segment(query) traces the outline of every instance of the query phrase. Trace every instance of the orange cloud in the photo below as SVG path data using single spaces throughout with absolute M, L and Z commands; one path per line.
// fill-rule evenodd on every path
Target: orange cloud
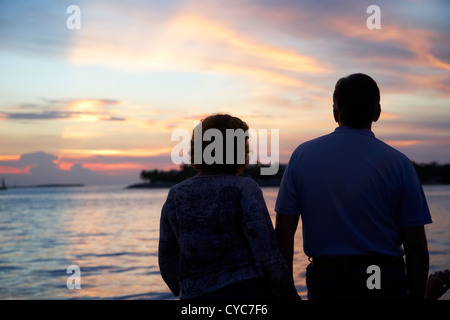
M 138 163 L 83 163 L 83 167 L 89 169 L 93 171 L 102 172 L 107 172 L 110 174 L 126 172 L 139 172 L 139 170 L 147 169 L 142 164 Z
M 382 111 L 380 117 L 380 119 L 397 119 L 401 117 L 399 114 L 391 113 L 386 112 Z
M 172 147 L 162 147 L 164 148 L 146 149 L 65 149 L 61 150 L 61 153 L 66 156 L 71 156 L 83 158 L 99 155 L 104 156 L 116 156 L 139 157 L 149 157 L 156 156 L 164 154 L 168 154 L 172 151 Z
M 84 139 L 102 136 L 102 134 L 97 132 L 77 131 L 64 131 L 61 136 L 62 139 L 69 139 L 67 140 L 74 139 Z
M 35 165 L 30 165 L 20 168 L 5 166 L 0 166 L 0 173 L 3 174 L 30 174 L 30 172 L 31 168 Z
M 69 103 L 66 108 L 71 111 L 84 113 L 82 112 L 92 113 L 90 112 L 96 113 L 100 113 L 104 111 L 102 101 L 94 99 L 82 99 L 80 100 L 76 100 Z
M 2 119 L 17 120 L 66 120 L 87 121 L 89 122 L 101 120 L 125 120 L 124 118 L 118 117 L 107 110 L 110 105 L 122 104 L 120 101 L 100 99 L 78 99 L 69 101 L 61 100 L 52 102 L 56 105 L 46 106 L 38 106 L 33 108 L 28 112 L 23 112 L 24 107 L 20 107 L 20 112 L 0 112 Z
M 405 147 L 419 144 L 421 142 L 417 140 L 387 140 L 386 143 L 394 147 Z
M 62 162 L 58 160 L 57 162 L 59 169 L 66 171 L 70 171 L 74 164 L 75 163 Z
M 76 37 L 69 58 L 73 63 L 86 64 L 98 64 L 121 69 L 128 72 L 133 71 L 138 72 L 152 70 L 186 70 L 200 72 L 221 72 L 231 74 L 243 75 L 257 81 L 285 86 L 308 86 L 310 84 L 300 81 L 295 73 L 325 73 L 331 71 L 328 63 L 319 60 L 315 57 L 303 54 L 295 50 L 261 41 L 239 30 L 234 29 L 217 19 L 213 19 L 200 14 L 184 11 L 174 15 L 164 23 L 154 26 L 151 21 L 143 23 L 148 31 L 146 37 L 152 40 L 143 43 L 142 39 L 126 28 L 110 34 L 97 33 L 81 34 Z M 91 41 L 96 38 L 100 40 Z
M 329 69 L 324 67 L 323 64 L 318 62 L 315 58 L 297 53 L 297 52 L 280 47 L 276 47 L 265 43 L 261 43 L 232 29 L 217 21 L 197 14 L 182 13 L 175 16 L 169 24 L 169 31 L 176 37 L 181 37 L 185 39 L 193 39 L 198 38 L 208 40 L 213 48 L 218 40 L 222 41 L 240 55 L 254 58 L 261 58 L 266 62 L 268 67 L 297 72 L 307 72 L 318 73 L 329 72 Z
M 5 165 L 0 165 L 0 174 L 29 174 L 31 168 L 35 165 L 25 165 L 21 167 L 15 167 L 8 165 L 9 163 L 18 161 L 21 159 L 21 155 L 0 155 L 0 162 L 6 162 Z
M 84 121 L 91 122 L 89 121 L 110 120 L 119 119 L 124 120 L 121 118 L 116 118 L 109 113 L 107 109 L 108 105 L 113 104 L 118 104 L 122 103 L 118 101 L 114 101 L 99 99 L 78 99 L 71 102 L 64 107 L 71 115 L 71 119 L 80 121 Z
M 402 56 L 396 56 L 393 60 L 398 64 L 408 66 L 420 66 L 433 68 L 443 70 L 450 70 L 450 63 L 442 60 L 432 54 L 432 50 L 433 44 L 446 42 L 448 37 L 447 35 L 440 34 L 435 31 L 406 27 L 399 25 L 383 23 L 382 30 L 370 30 L 366 28 L 359 23 L 355 22 L 355 17 L 330 17 L 327 22 L 329 28 L 346 37 L 353 38 L 360 38 L 371 42 L 382 43 L 390 43 L 394 47 L 400 47 L 409 51 L 414 55 L 414 59 L 409 59 Z M 390 59 L 382 56 L 377 57 L 370 57 L 381 59 L 385 61 Z
M 0 161 L 16 161 L 20 160 L 21 155 L 0 155 Z

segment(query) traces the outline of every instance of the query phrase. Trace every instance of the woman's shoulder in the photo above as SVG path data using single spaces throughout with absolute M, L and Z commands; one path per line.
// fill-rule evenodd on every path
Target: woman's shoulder
M 210 190 L 215 189 L 219 189 L 222 187 L 236 187 L 243 191 L 251 191 L 260 190 L 259 185 L 253 179 L 246 177 L 242 176 L 230 175 L 217 175 L 213 176 L 195 176 L 187 179 L 171 187 L 168 194 L 174 194 L 187 192 L 191 192 L 195 190 L 202 189 Z
M 169 190 L 169 195 L 171 195 L 175 194 L 179 192 L 185 192 L 183 191 L 188 190 L 193 187 L 191 186 L 196 184 L 195 183 L 191 177 L 176 184 L 172 186 Z
M 231 175 L 226 175 L 222 176 L 223 180 L 218 183 L 223 183 L 223 184 L 236 187 L 242 190 L 250 189 L 251 190 L 259 189 L 259 186 L 256 181 L 248 177 L 243 176 Z
M 257 182 L 251 178 L 242 176 L 237 176 L 240 185 L 241 185 L 246 188 L 257 189 L 259 190 L 260 188 Z

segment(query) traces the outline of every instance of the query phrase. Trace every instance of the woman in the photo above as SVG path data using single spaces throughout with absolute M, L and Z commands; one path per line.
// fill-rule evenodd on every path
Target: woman
M 277 246 L 273 226 L 260 188 L 253 180 L 239 176 L 248 163 L 248 134 L 244 139 L 234 138 L 230 141 L 226 141 L 226 132 L 232 130 L 237 133 L 249 132 L 246 123 L 231 115 L 218 114 L 206 118 L 195 128 L 191 142 L 191 162 L 199 174 L 172 187 L 162 209 L 160 225 L 159 264 L 162 277 L 174 295 L 184 299 L 256 299 L 299 298 L 295 289 L 293 281 L 284 259 Z M 213 128 L 215 139 L 203 139 L 204 133 Z M 202 160 L 194 159 L 194 154 L 198 155 L 201 150 Z M 222 139 L 222 145 L 216 134 L 220 132 Z

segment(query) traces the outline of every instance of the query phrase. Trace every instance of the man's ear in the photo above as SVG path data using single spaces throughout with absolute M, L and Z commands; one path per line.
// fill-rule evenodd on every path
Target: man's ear
M 338 125 L 340 122 L 340 118 L 339 113 L 334 107 L 333 105 L 333 115 L 336 123 L 337 121 Z
M 379 118 L 381 114 L 381 106 L 379 103 L 378 106 L 376 110 L 373 118 L 373 122 L 376 122 Z

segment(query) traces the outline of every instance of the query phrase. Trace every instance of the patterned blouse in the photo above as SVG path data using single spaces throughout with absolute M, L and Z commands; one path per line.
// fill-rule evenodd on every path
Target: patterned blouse
M 265 279 L 275 298 L 281 298 L 294 289 L 292 277 L 278 248 L 273 227 L 261 190 L 256 182 L 248 178 L 225 174 L 220 175 L 196 176 L 179 183 L 171 188 L 161 212 L 159 250 L 159 264 L 162 277 L 174 295 L 184 299 L 198 296 L 208 293 L 239 281 L 257 278 Z

